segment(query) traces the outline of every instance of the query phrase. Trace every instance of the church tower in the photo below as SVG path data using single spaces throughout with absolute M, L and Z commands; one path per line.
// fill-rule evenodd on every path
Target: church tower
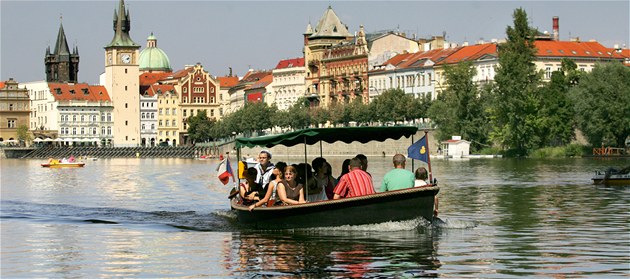
M 113 23 L 113 28 L 115 32 L 113 39 L 105 48 L 105 87 L 110 95 L 114 107 L 113 112 L 114 129 L 113 134 L 115 147 L 131 147 L 140 145 L 140 125 L 139 74 L 139 66 L 138 62 L 140 46 L 133 42 L 129 35 L 130 27 L 130 20 L 129 11 L 125 9 L 125 5 L 124 0 L 120 0 L 118 10 L 114 10 Z
M 45 62 L 46 82 L 68 83 L 76 83 L 78 78 L 79 64 L 79 60 L 78 47 L 75 46 L 72 52 L 70 52 L 63 26 L 60 22 L 60 25 L 57 38 L 53 54 L 50 51 L 50 46 L 48 46 L 46 50 Z

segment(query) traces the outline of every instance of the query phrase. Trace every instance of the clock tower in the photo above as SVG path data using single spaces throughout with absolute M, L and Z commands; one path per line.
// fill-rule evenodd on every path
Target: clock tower
M 110 43 L 105 47 L 105 86 L 110 96 L 114 107 L 113 112 L 113 143 L 115 147 L 131 147 L 140 145 L 140 129 L 139 68 L 138 59 L 140 46 L 132 41 L 129 34 L 130 28 L 130 22 L 129 11 L 125 9 L 124 0 L 120 0 L 118 10 L 114 10 L 113 24 L 113 28 L 115 32 L 114 37 Z

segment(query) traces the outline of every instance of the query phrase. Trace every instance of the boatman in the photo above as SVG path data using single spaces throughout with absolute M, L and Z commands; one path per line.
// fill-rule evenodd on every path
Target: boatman
M 272 157 L 271 152 L 267 150 L 261 150 L 258 156 L 258 162 L 255 166 L 256 170 L 258 171 L 257 176 L 255 182 L 262 186 L 266 190 L 270 180 L 270 177 L 275 166 L 270 161 Z
M 414 186 L 414 182 L 415 178 L 414 174 L 410 171 L 405 169 L 406 159 L 404 155 L 400 154 L 393 155 L 393 163 L 394 169 L 390 170 L 383 178 L 380 191 L 382 192 L 410 188 Z
M 333 199 L 337 199 L 341 198 L 362 196 L 375 193 L 373 184 L 370 175 L 366 172 L 361 169 L 361 160 L 356 157 L 350 160 L 349 170 L 350 170 L 347 174 L 343 175 L 334 190 L 334 195 Z

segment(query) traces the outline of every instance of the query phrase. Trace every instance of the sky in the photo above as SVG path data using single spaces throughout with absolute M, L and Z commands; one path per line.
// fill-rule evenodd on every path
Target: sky
M 242 76 L 250 69 L 273 69 L 280 60 L 302 57 L 303 34 L 309 21 L 314 27 L 329 5 L 353 34 L 363 25 L 367 33 L 383 30 L 396 30 L 418 38 L 427 38 L 445 33 L 447 41 L 459 44 L 505 38 L 506 27 L 513 25 L 513 11 L 521 7 L 527 12 L 530 25 L 541 31 L 552 31 L 552 16 L 559 16 L 560 40 L 578 37 L 583 41 L 596 40 L 609 48 L 615 45 L 630 47 L 630 1 L 440 1 L 193 1 L 125 0 L 131 19 L 131 38 L 144 49 L 147 37 L 153 32 L 157 39 L 158 46 L 167 54 L 174 72 L 199 62 L 212 76 L 226 76 L 231 66 L 235 75 Z M 105 54 L 104 48 L 113 38 L 113 15 L 119 0 L 97 1 L 32 1 L 0 0 L 0 80 L 5 81 L 12 77 L 20 83 L 45 80 L 44 61 L 46 48 L 50 46 L 53 52 L 60 24 L 63 24 L 69 47 L 78 46 L 80 58 L 79 81 L 97 85 L 100 74 L 104 72 Z

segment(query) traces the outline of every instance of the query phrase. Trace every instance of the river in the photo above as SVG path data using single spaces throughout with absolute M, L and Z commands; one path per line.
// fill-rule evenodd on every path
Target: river
M 433 172 L 440 185 L 440 222 L 433 224 L 418 220 L 371 225 L 277 231 L 255 231 L 239 227 L 226 199 L 231 187 L 220 184 L 215 173 L 217 160 L 161 159 L 110 159 L 87 162 L 86 168 L 48 169 L 40 167 L 41 160 L 0 159 L 1 199 L 0 203 L 1 277 L 87 278 L 132 277 L 150 278 L 337 277 L 487 277 L 491 278 L 532 277 L 630 277 L 630 186 L 593 186 L 590 179 L 595 170 L 630 165 L 629 159 L 603 160 L 585 159 L 501 159 L 433 160 Z M 370 158 L 369 170 L 380 187 L 380 177 L 391 168 L 391 157 Z M 342 158 L 331 157 L 334 175 L 338 174 Z M 300 157 L 274 157 L 272 161 L 297 161 Z

